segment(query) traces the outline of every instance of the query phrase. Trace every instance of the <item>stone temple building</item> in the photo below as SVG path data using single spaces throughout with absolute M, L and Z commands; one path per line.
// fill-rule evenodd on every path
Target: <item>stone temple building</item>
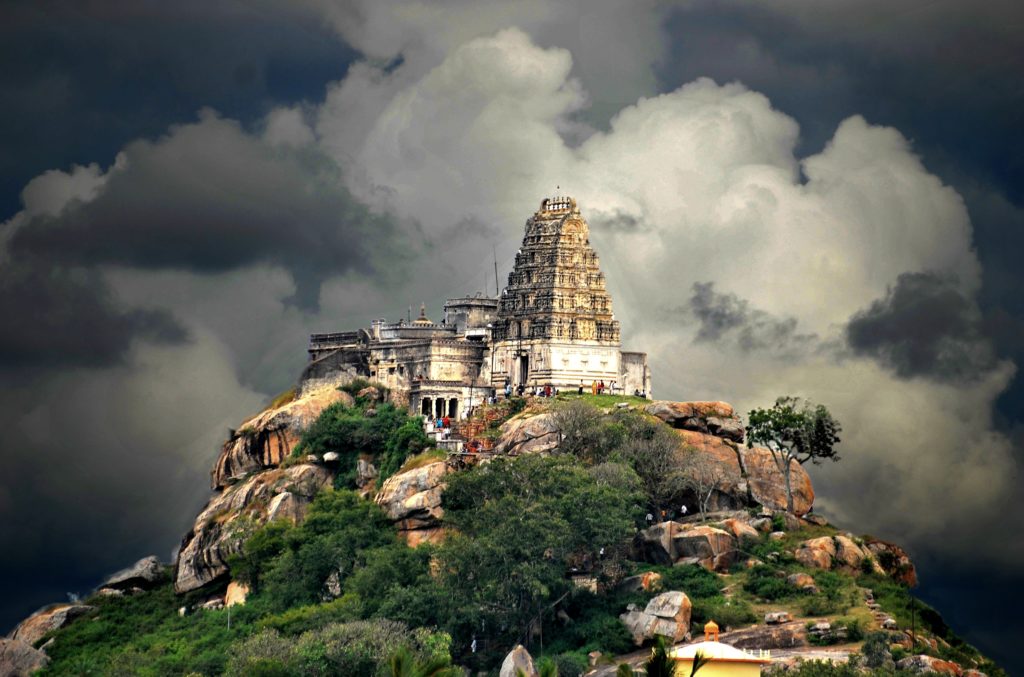
M 393 398 L 421 414 L 461 418 L 470 408 L 509 385 L 530 390 L 543 386 L 572 391 L 602 381 L 612 392 L 650 396 L 650 374 L 645 353 L 621 351 L 619 322 L 615 318 L 598 257 L 590 243 L 588 226 L 573 198 L 559 197 L 543 200 L 538 211 L 527 220 L 524 238 L 506 287 L 498 299 L 479 296 L 449 299 L 444 306 L 444 319 L 438 324 L 427 318 L 423 307 L 417 320 L 373 321 L 368 329 L 311 335 L 308 362 L 301 382 L 338 381 L 361 376 L 391 388 Z

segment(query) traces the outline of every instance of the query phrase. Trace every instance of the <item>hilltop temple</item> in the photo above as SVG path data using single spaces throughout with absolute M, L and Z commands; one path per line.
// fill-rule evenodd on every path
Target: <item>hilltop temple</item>
M 302 383 L 363 377 L 390 387 L 393 398 L 419 414 L 462 418 L 466 411 L 507 386 L 531 390 L 548 386 L 560 390 L 590 389 L 593 382 L 603 382 L 609 392 L 650 395 L 650 374 L 645 353 L 622 351 L 619 322 L 615 318 L 598 257 L 590 243 L 588 225 L 573 198 L 559 197 L 543 200 L 538 211 L 527 220 L 522 244 L 504 290 L 497 299 L 480 295 L 450 299 L 445 303 L 443 320 L 438 324 L 427 318 L 424 306 L 416 320 L 374 320 L 369 328 L 310 336 L 309 362 L 302 376 Z

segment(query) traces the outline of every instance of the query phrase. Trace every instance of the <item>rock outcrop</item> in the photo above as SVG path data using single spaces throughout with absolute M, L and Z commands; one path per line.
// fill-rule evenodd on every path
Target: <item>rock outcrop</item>
M 620 616 L 622 621 L 638 646 L 657 636 L 661 636 L 673 643 L 679 642 L 688 635 L 692 608 L 692 604 L 687 596 L 682 591 L 668 591 L 651 598 L 643 612 L 633 608 Z
M 91 611 L 96 607 L 80 604 L 57 604 L 45 608 L 35 613 L 17 625 L 11 633 L 9 638 L 22 641 L 32 647 L 49 632 L 62 628 L 76 618 Z M 1 670 L 0 674 L 4 674 Z
M 250 530 L 273 519 L 300 520 L 304 515 L 306 507 L 320 490 L 332 484 L 334 474 L 322 466 L 313 464 L 303 464 L 283 469 L 266 470 L 229 487 L 214 496 L 196 519 L 193 528 L 183 540 L 175 570 L 175 590 L 180 593 L 198 589 L 224 576 L 227 572 L 226 558 L 238 552 Z
M 526 649 L 521 645 L 517 645 L 505 658 L 501 666 L 499 673 L 499 677 L 538 677 L 538 673 L 533 661 L 532 657 Z
M 707 569 L 717 571 L 727 571 L 736 557 L 736 539 L 724 530 L 702 525 L 696 526 L 685 525 L 672 537 L 676 563 L 697 564 Z
M 493 449 L 494 454 L 515 456 L 520 454 L 541 453 L 552 451 L 559 445 L 561 438 L 555 415 L 551 413 L 530 415 L 521 415 L 513 418 L 501 425 L 501 434 Z
M 432 541 L 440 537 L 443 512 L 441 505 L 441 497 L 445 486 L 444 477 L 451 470 L 445 461 L 439 461 L 394 475 L 386 480 L 377 495 L 376 502 L 381 506 L 385 513 L 396 525 L 409 544 L 414 546 L 425 541 Z
M 45 667 L 49 663 L 49 659 L 44 652 L 34 648 L 26 642 L 16 639 L 0 638 L 0 675 L 7 677 L 26 677 Z
M 324 409 L 337 402 L 353 403 L 352 396 L 328 384 L 317 389 L 305 389 L 298 398 L 277 407 L 268 409 L 245 421 L 224 444 L 219 457 L 211 473 L 213 489 L 220 489 L 240 480 L 250 473 L 278 466 L 288 458 L 300 440 L 303 431 L 312 424 Z
M 164 567 L 157 556 L 153 555 L 141 559 L 131 566 L 116 573 L 107 578 L 99 587 L 102 590 L 114 590 L 125 591 L 135 588 L 148 589 L 165 579 Z
M 857 573 L 862 571 L 866 561 L 876 573 L 889 573 L 879 563 L 878 559 L 867 545 L 862 546 L 855 542 L 849 534 L 841 535 L 827 536 L 807 540 L 801 543 L 793 553 L 798 562 L 806 566 L 826 570 L 841 569 L 847 573 Z M 912 564 L 909 572 L 913 573 Z
M 918 673 L 933 673 L 949 675 L 960 677 L 964 674 L 961 667 L 955 663 L 950 662 L 926 655 L 916 655 L 907 657 L 895 663 L 898 669 Z
M 770 625 L 757 625 L 729 632 L 723 632 L 720 636 L 720 641 L 734 646 L 741 649 L 782 649 L 808 646 L 808 630 L 804 621 L 793 621 Z
M 732 406 L 724 402 L 682 402 L 656 401 L 646 406 L 645 411 L 663 421 L 674 428 L 709 434 L 736 442 L 744 441 L 745 430 L 739 418 L 735 413 Z
M 918 582 L 915 567 L 908 554 L 903 548 L 891 543 L 875 539 L 867 539 L 864 548 L 873 556 L 879 567 L 895 580 L 909 587 L 916 587 Z
M 710 510 L 731 510 L 759 504 L 772 509 L 781 510 L 787 507 L 785 480 L 775 463 L 769 450 L 758 447 L 750 448 L 711 434 L 680 429 L 676 431 L 682 439 L 685 449 L 695 450 L 704 456 L 703 460 L 719 474 L 721 480 L 709 503 Z M 794 510 L 799 516 L 809 512 L 813 506 L 814 492 L 809 476 L 801 466 L 795 464 L 791 472 L 794 499 Z
M 736 539 L 726 531 L 705 525 L 682 524 L 678 522 L 669 521 L 656 524 L 640 532 L 637 542 L 639 553 L 645 560 L 658 564 L 698 564 L 712 570 L 725 571 L 732 564 L 736 555 Z

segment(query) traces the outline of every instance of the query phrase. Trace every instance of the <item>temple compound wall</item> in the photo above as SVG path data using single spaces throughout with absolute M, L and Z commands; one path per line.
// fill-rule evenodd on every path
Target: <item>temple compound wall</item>
M 544 200 L 539 210 L 527 221 L 525 236 L 504 290 L 498 299 L 479 295 L 450 299 L 445 303 L 443 320 L 438 324 L 429 319 L 423 306 L 417 320 L 392 322 L 375 319 L 367 329 L 311 335 L 309 347 L 310 360 L 301 379 L 302 386 L 347 382 L 362 377 L 390 388 L 393 400 L 418 414 L 461 418 L 472 408 L 508 385 L 530 389 L 547 386 L 564 390 L 589 389 L 593 382 L 604 382 L 606 389 L 618 393 L 650 395 L 650 374 L 645 353 L 621 351 L 619 322 L 615 319 L 598 258 L 589 241 L 589 228 L 573 199 L 564 197 Z

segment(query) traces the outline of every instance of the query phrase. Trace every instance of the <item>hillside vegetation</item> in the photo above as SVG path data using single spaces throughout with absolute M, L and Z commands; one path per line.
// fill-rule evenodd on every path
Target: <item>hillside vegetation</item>
M 680 447 L 679 436 L 629 398 L 572 397 L 557 401 L 505 404 L 499 417 L 488 419 L 481 436 L 499 437 L 508 418 L 551 413 L 562 428 L 559 444 L 548 453 L 491 457 L 447 473 L 442 491 L 444 537 L 409 548 L 393 520 L 369 498 L 356 473 L 361 458 L 381 469 L 376 486 L 395 473 L 419 471 L 441 458 L 417 420 L 391 405 L 364 395 L 328 406 L 306 431 L 288 464 L 337 453 L 334 484 L 319 491 L 299 521 L 237 522 L 245 543 L 227 561 L 229 574 L 210 587 L 176 596 L 171 578 L 136 594 L 96 595 L 85 601 L 95 609 L 38 640 L 52 659 L 44 675 L 392 675 L 391 657 L 405 651 L 413 662 L 449 663 L 493 675 L 510 649 L 520 643 L 568 677 L 589 671 L 588 653 L 621 657 L 638 649 L 621 616 L 631 607 L 641 609 L 660 591 L 682 590 L 693 604 L 691 620 L 694 638 L 712 618 L 727 632 L 762 625 L 765 613 L 785 611 L 800 628 L 827 620 L 839 632 L 811 634 L 811 643 L 836 643 L 862 656 L 860 673 L 897 675 L 893 662 L 912 654 L 927 654 L 978 668 L 991 677 L 1004 674 L 953 633 L 936 611 L 916 600 L 893 573 L 895 564 L 865 559 L 858 569 L 810 567 L 793 554 L 808 539 L 843 535 L 832 526 L 757 506 L 687 518 L 688 523 L 720 527 L 725 519 L 769 525 L 738 541 L 737 554 L 715 572 L 695 563 L 655 564 L 641 546 L 652 514 L 690 499 L 694 486 L 680 473 L 665 482 L 664 467 L 651 462 Z M 202 607 L 230 581 L 250 588 L 245 603 L 223 609 Z M 917 626 L 915 642 L 902 632 L 885 634 L 866 600 L 871 599 L 903 629 Z M 787 675 L 854 675 L 854 667 L 805 664 Z M 803 574 L 813 585 L 793 585 L 792 575 Z M 633 584 L 646 571 L 651 585 Z

